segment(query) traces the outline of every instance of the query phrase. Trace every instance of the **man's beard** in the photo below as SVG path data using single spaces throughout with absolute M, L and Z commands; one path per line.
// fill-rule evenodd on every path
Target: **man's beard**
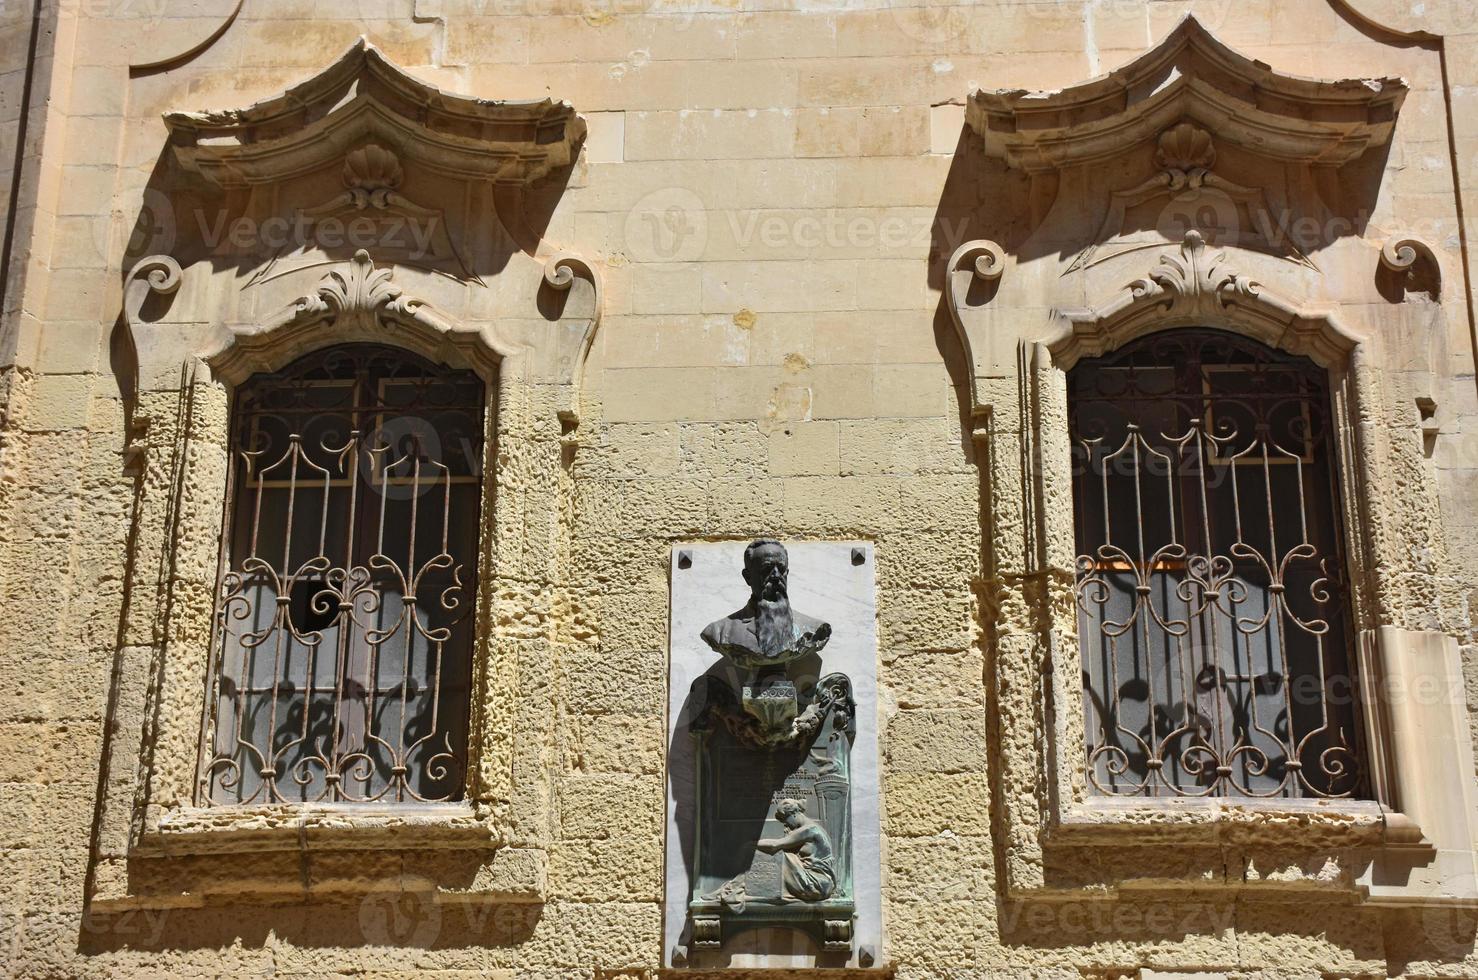
M 772 600 L 757 598 L 755 603 L 756 607 L 755 628 L 760 651 L 766 658 L 775 658 L 788 650 L 793 642 L 793 623 L 788 597 L 782 594 L 779 598 Z

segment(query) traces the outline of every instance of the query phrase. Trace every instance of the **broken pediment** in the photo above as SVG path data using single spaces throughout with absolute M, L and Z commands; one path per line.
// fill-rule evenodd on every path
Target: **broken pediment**
M 1183 121 L 1195 122 L 1226 143 L 1274 161 L 1324 166 L 1340 166 L 1387 142 L 1408 87 L 1400 78 L 1319 80 L 1278 73 L 1268 65 L 1236 53 L 1213 36 L 1189 14 L 1157 47 L 1117 70 L 1075 86 L 1051 92 L 1016 90 L 972 91 L 967 104 L 967 123 L 984 141 L 986 153 L 1032 175 L 1045 174 L 1116 158 Z
M 319 170 L 370 142 L 394 148 L 405 161 L 454 178 L 517 186 L 532 182 L 574 161 L 586 124 L 568 102 L 549 99 L 520 101 L 488 100 L 450 94 L 418 80 L 394 65 L 362 38 L 322 73 L 274 97 L 237 110 L 169 113 L 164 117 L 175 153 L 182 166 L 225 188 L 276 182 Z

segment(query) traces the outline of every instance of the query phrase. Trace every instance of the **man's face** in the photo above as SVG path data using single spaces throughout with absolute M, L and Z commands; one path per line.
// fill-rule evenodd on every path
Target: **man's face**
M 788 808 L 777 813 L 777 815 L 781 823 L 790 829 L 794 829 L 798 827 L 800 823 L 800 815 L 799 811 Z
M 788 560 L 783 549 L 778 546 L 767 545 L 753 551 L 744 572 L 745 580 L 759 598 L 769 601 L 774 601 L 787 597 Z

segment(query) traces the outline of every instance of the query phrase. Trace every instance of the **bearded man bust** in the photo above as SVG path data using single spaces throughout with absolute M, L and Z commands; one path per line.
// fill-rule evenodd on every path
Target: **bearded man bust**
M 715 651 L 745 670 L 766 671 L 822 650 L 831 636 L 831 625 L 791 609 L 788 594 L 789 559 L 785 547 L 776 540 L 755 540 L 745 549 L 743 577 L 751 590 L 750 598 L 744 607 L 704 628 L 701 638 Z

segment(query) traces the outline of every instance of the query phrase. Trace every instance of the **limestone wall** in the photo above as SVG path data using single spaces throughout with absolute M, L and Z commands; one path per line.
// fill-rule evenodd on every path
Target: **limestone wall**
M 1265 978 L 1478 977 L 1475 905 L 1370 901 L 1368 871 L 1388 839 L 1356 817 L 1294 816 L 1186 836 L 1130 831 L 1113 843 L 1054 845 L 1047 835 L 1065 762 L 1053 754 L 1053 685 L 1077 685 L 1075 648 L 1061 645 L 1062 570 L 1047 560 L 1071 529 L 1039 514 L 1021 466 L 1031 429 L 1019 403 L 1035 368 L 981 382 L 950 316 L 946 259 L 976 237 L 1020 245 L 1039 219 L 1022 176 L 989 157 L 964 120 L 971 88 L 1059 90 L 1146 53 L 1190 11 L 1222 42 L 1287 74 L 1327 78 L 1402 76 L 1410 87 L 1390 141 L 1323 190 L 1363 220 L 1324 244 L 1304 285 L 1369 341 L 1358 420 L 1373 447 L 1371 622 L 1459 643 L 1470 734 L 1478 742 L 1478 635 L 1470 573 L 1478 562 L 1478 406 L 1467 216 L 1478 209 L 1478 21 L 1469 2 L 1430 3 L 1415 17 L 1370 0 L 1096 0 L 935 4 L 697 0 L 243 0 L 62 0 L 43 49 L 47 101 L 33 121 L 36 223 L 14 250 L 4 314 L 0 496 L 0 912 L 5 973 L 17 976 L 649 977 L 662 964 L 663 824 L 669 551 L 676 539 L 765 536 L 872 540 L 877 560 L 885 965 L 901 977 L 1121 978 L 1183 973 Z M 211 590 L 227 393 L 207 368 L 140 381 L 124 318 L 126 270 L 146 253 L 187 255 L 184 284 L 158 323 L 204 337 L 222 324 L 202 309 L 255 317 L 303 292 L 322 269 L 234 307 L 253 266 L 203 249 L 214 216 L 242 203 L 170 171 L 164 112 L 239 109 L 316 75 L 362 35 L 407 72 L 446 91 L 487 98 L 569 100 L 589 128 L 575 167 L 512 198 L 469 198 L 468 214 L 498 213 L 506 229 L 468 250 L 486 292 L 397 268 L 396 279 L 539 350 L 500 419 L 488 662 L 486 798 L 501 855 L 437 877 L 446 852 L 420 848 L 412 830 L 358 856 L 306 847 L 180 858 L 138 851 L 138 836 L 184 782 L 146 734 L 194 726 L 208 625 L 177 610 Z M 603 282 L 602 311 L 574 413 L 559 418 L 552 322 L 540 309 L 542 262 L 562 249 L 581 253 Z M 1014 255 L 997 300 L 1009 361 L 1045 337 L 1060 254 Z M 1433 248 L 1444 282 L 1440 302 L 1394 303 L 1373 291 L 1380 245 L 1407 230 Z M 0 127 L 14 131 L 24 29 L 0 38 Z M 1433 452 L 1424 454 L 1417 398 L 1436 404 Z M 1060 423 L 1045 365 L 1038 415 Z M 0 172 L 12 167 L 12 143 L 0 139 Z

